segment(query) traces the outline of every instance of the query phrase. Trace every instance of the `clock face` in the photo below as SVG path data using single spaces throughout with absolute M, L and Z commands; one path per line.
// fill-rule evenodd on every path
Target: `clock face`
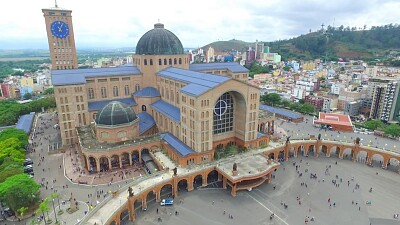
M 54 21 L 51 25 L 51 31 L 54 36 L 58 38 L 64 38 L 68 36 L 69 34 L 69 28 L 67 24 L 65 22 L 61 21 Z
M 228 108 L 228 107 L 227 103 L 223 100 L 218 100 L 218 101 L 215 105 L 214 109 L 214 113 L 219 116 L 221 116 L 225 114 Z

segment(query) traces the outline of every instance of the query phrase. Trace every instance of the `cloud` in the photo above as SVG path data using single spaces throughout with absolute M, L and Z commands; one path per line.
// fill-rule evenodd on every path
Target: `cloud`
M 160 20 L 165 26 L 179 37 L 184 47 L 198 47 L 214 41 L 236 39 L 247 41 L 263 40 L 268 41 L 291 38 L 306 33 L 311 29 L 314 30 L 319 29 L 321 24 L 330 25 L 357 27 L 383 25 L 399 21 L 400 17 L 397 11 L 400 7 L 400 2 L 396 0 L 338 0 L 334 1 L 316 0 L 254 0 L 250 1 L 240 0 L 212 0 L 192 1 L 188 2 L 177 0 L 162 1 L 158 0 L 135 1 L 129 0 L 119 0 L 107 5 L 104 1 L 87 0 L 83 1 L 75 0 L 58 0 L 59 6 L 72 10 L 76 44 L 78 48 L 89 47 L 134 47 L 144 33 L 153 28 L 153 24 Z M 47 37 L 45 31 L 44 19 L 40 9 L 50 7 L 54 4 L 52 0 L 39 1 L 21 0 L 19 1 L 9 1 L 0 8 L 2 19 L 0 23 L 0 48 L 47 48 Z

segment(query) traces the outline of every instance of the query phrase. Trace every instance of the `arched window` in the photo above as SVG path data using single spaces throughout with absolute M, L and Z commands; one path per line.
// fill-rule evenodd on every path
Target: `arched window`
M 124 89 L 125 91 L 125 96 L 129 96 L 130 94 L 129 85 L 125 85 Z
M 231 95 L 227 92 L 226 92 L 218 99 L 214 107 L 213 112 L 213 133 L 216 134 L 224 133 L 229 132 L 233 130 L 233 123 L 234 119 L 233 114 L 233 99 Z
M 169 59 L 169 65 L 172 65 L 172 59 Z
M 142 105 L 142 111 L 145 112 L 146 110 L 146 105 Z
M 94 99 L 94 89 L 93 88 L 89 88 L 88 91 L 88 98 L 90 99 Z
M 178 64 L 177 63 L 177 59 L 175 57 L 174 59 L 174 65 Z
M 117 133 L 117 137 L 119 138 L 123 138 L 127 136 L 127 132 L 125 131 L 121 131 Z
M 117 86 L 113 86 L 113 95 L 114 97 L 118 97 L 119 95 L 118 91 L 118 87 Z
M 140 90 L 140 88 L 139 84 L 136 84 L 135 87 L 135 92 Z
M 147 65 L 147 59 L 144 59 L 144 65 Z
M 101 132 L 101 137 L 104 138 L 108 138 L 109 137 L 109 133 L 107 132 Z
M 162 59 L 157 60 L 159 61 L 159 65 L 162 65 Z
M 181 66 L 182 62 L 182 59 L 180 57 L 179 59 L 179 63 Z
M 164 65 L 167 65 L 167 59 L 164 58 Z
M 150 59 L 150 65 L 153 65 L 153 59 Z
M 105 87 L 101 87 L 101 97 L 103 98 L 107 98 L 107 94 L 106 89 Z

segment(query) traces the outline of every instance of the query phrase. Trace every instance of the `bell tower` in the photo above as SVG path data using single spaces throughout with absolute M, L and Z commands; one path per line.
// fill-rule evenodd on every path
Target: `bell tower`
M 78 64 L 75 44 L 73 26 L 72 21 L 71 10 L 68 10 L 58 7 L 57 1 L 55 1 L 55 6 L 47 9 L 42 9 L 45 20 L 47 34 L 49 47 L 50 55 L 52 66 L 52 70 L 78 69 Z

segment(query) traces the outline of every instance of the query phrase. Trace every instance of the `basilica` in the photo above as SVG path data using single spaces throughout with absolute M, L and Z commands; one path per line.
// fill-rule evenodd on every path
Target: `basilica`
M 162 23 L 156 23 L 154 28 L 145 33 L 136 44 L 136 51 L 133 57 L 133 64 L 115 67 L 86 69 L 77 69 L 67 62 L 65 67 L 54 64 L 52 75 L 63 145 L 67 146 L 76 145 L 80 150 L 87 169 L 92 172 L 105 171 L 130 166 L 138 162 L 146 164 L 149 173 L 162 167 L 157 160 L 153 159 L 152 151 L 162 150 L 180 166 L 184 167 L 188 165 L 201 163 L 213 160 L 216 149 L 222 149 L 231 144 L 245 149 L 259 147 L 268 143 L 270 137 L 264 132 L 265 123 L 260 128 L 259 101 L 259 89 L 248 84 L 248 70 L 237 63 L 224 63 L 190 64 L 189 55 L 185 53 L 181 42 L 176 35 L 164 27 Z M 52 35 L 48 26 L 49 46 L 56 52 L 51 56 L 56 62 L 61 56 L 54 56 L 60 49 L 69 53 L 68 46 L 73 38 L 61 39 Z M 64 18 L 52 16 L 51 11 L 43 11 L 48 25 Z M 67 12 L 65 19 L 66 25 L 70 19 Z M 72 26 L 69 33 L 73 32 Z

